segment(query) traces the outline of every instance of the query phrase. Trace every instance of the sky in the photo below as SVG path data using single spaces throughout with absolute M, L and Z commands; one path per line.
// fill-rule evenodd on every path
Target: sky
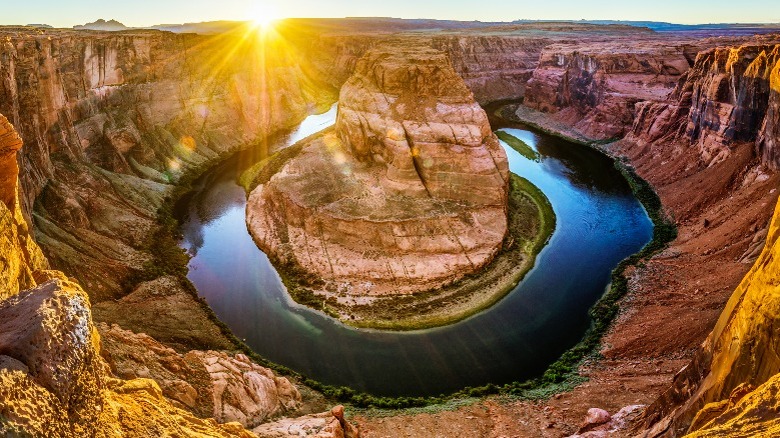
M 706 23 L 780 23 L 780 0 L 652 0 L 646 1 L 624 0 L 397 0 L 106 0 L 0 0 L 0 24 L 47 24 L 59 27 L 68 27 L 93 21 L 99 18 L 115 19 L 129 26 L 136 27 L 164 24 L 221 20 L 245 20 L 270 15 L 276 18 L 295 17 L 335 17 L 358 16 L 496 21 L 510 21 L 518 19 L 564 19 L 568 20 L 591 19 L 638 20 L 662 21 L 685 24 Z

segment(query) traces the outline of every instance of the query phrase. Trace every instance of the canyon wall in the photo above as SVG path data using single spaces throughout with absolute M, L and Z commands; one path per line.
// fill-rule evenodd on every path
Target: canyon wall
M 522 99 L 525 95 L 527 83 L 539 66 L 540 56 L 551 44 L 585 44 L 597 41 L 604 42 L 613 41 L 617 38 L 625 39 L 648 38 L 655 34 L 648 29 L 626 26 L 598 26 L 576 23 L 526 23 L 460 31 L 394 33 L 351 31 L 347 28 L 329 28 L 305 31 L 305 27 L 295 19 L 288 23 L 282 22 L 279 31 L 282 36 L 307 53 L 307 59 L 318 76 L 334 87 L 340 88 L 352 74 L 358 59 L 372 47 L 389 42 L 430 46 L 446 53 L 454 69 L 473 93 L 476 100 L 483 105 L 494 101 Z M 661 59 L 660 54 L 655 57 Z
M 450 283 L 490 262 L 500 247 L 507 231 L 508 158 L 491 131 L 486 115 L 451 66 L 445 53 L 425 46 L 409 45 L 390 45 L 368 51 L 357 64 L 355 73 L 342 88 L 335 132 L 329 132 L 301 147 L 299 153 L 256 184 L 249 198 L 247 224 L 260 247 L 283 264 L 300 266 L 304 272 L 331 284 L 330 288 L 352 296 L 415 293 Z
M 726 304 L 717 304 L 720 316 L 713 320 L 714 328 L 688 365 L 675 375 L 673 383 L 646 412 L 646 436 L 678 436 L 697 431 L 695 436 L 721 436 L 728 431 L 748 434 L 777 426 L 768 423 L 762 426 L 761 410 L 778 402 L 771 392 L 775 375 L 780 371 L 777 340 L 773 327 L 778 299 L 774 295 L 779 271 L 775 263 L 777 246 L 778 210 L 767 229 L 763 224 L 764 211 L 777 200 L 777 162 L 774 144 L 779 134 L 774 131 L 778 93 L 774 76 L 780 67 L 777 43 L 758 38 L 751 43 L 702 51 L 666 102 L 648 102 L 637 105 L 638 113 L 631 131 L 619 148 L 635 159 L 640 171 L 651 173 L 667 206 L 682 225 L 687 251 L 697 254 L 703 244 L 713 248 L 706 251 L 697 266 L 703 270 L 717 262 L 719 268 L 710 275 L 727 285 L 727 276 L 738 271 L 728 266 L 752 261 L 767 240 L 760 256 Z M 721 241 L 730 245 L 719 249 L 714 246 Z M 658 162 L 668 165 L 659 170 Z M 690 302 L 701 299 L 693 295 Z
M 49 265 L 33 238 L 32 233 L 22 213 L 18 199 L 19 191 L 17 181 L 19 171 L 17 163 L 17 152 L 22 146 L 22 141 L 13 127 L 4 116 L 0 113 L 0 300 L 4 299 L 16 294 L 20 290 L 26 289 L 37 285 L 34 276 L 35 272 L 45 268 Z
M 775 412 L 780 399 L 775 389 L 780 371 L 780 339 L 774 329 L 780 317 L 780 300 L 777 283 L 780 273 L 780 203 L 769 228 L 765 247 L 761 255 L 728 301 L 714 329 L 697 353 L 693 361 L 676 375 L 673 385 L 648 411 L 647 415 L 654 424 L 646 436 L 681 436 L 689 432 L 696 436 L 720 436 L 724 433 L 748 435 L 758 432 L 768 433 L 780 427 L 775 416 L 766 417 L 761 408 Z
M 334 87 L 340 88 L 352 74 L 359 59 L 371 48 L 392 41 L 402 44 L 427 45 L 447 53 L 453 67 L 474 94 L 476 100 L 482 104 L 494 101 L 521 98 L 525 91 L 525 85 L 538 63 L 539 55 L 544 47 L 552 43 L 554 38 L 543 35 L 508 35 L 498 36 L 461 34 L 428 36 L 418 35 L 397 35 L 387 36 L 374 34 L 356 35 L 310 35 L 306 42 L 293 37 L 297 45 L 308 53 L 307 59 L 317 71 L 317 75 Z M 298 31 L 293 29 L 288 32 Z
M 764 165 L 776 171 L 780 166 L 777 139 L 780 134 L 778 126 L 778 113 L 780 106 L 780 45 L 772 41 L 760 42 L 733 47 L 717 48 L 702 52 L 697 57 L 695 63 L 677 87 L 668 102 L 645 102 L 637 106 L 637 118 L 627 139 L 642 144 L 665 142 L 686 141 L 698 149 L 704 162 L 709 165 L 728 159 L 737 144 L 750 143 L 755 145 L 756 154 Z
M 259 34 L 245 30 L 211 37 L 150 31 L 116 33 L 53 31 L 3 31 L 5 39 L 0 47 L 0 112 L 7 115 L 27 144 L 19 159 L 23 171 L 21 175 L 21 205 L 26 217 L 34 217 L 39 242 L 54 264 L 88 285 L 95 300 L 120 295 L 126 279 L 140 273 L 152 260 L 145 248 L 148 235 L 156 228 L 157 211 L 182 175 L 214 162 L 218 157 L 296 123 L 322 102 L 332 99 L 301 68 L 296 51 L 283 47 L 267 52 Z
M 595 139 L 621 138 L 633 121 L 635 104 L 642 101 L 656 101 L 665 99 L 678 80 L 690 68 L 688 46 L 682 43 L 655 41 L 640 37 L 632 41 L 562 44 L 554 44 L 545 48 L 540 57 L 539 65 L 528 82 L 524 105 L 553 115 L 556 119 L 578 130 L 586 136 Z
M 47 262 L 30 235 L 17 198 L 17 181 L 7 178 L 0 187 L 0 193 L 13 194 L 12 198 L 0 202 L 0 260 L 3 265 L 0 287 L 0 436 L 108 437 L 173 435 L 221 437 L 292 436 L 268 423 L 256 434 L 247 430 L 284 415 L 300 413 L 303 398 L 296 386 L 286 378 L 254 363 L 244 355 L 223 351 L 191 351 L 181 354 L 146 335 L 103 324 L 99 328 L 93 321 L 90 299 L 78 283 L 58 271 L 47 270 Z M 321 438 L 337 436 L 357 438 L 359 432 L 344 419 L 343 410 L 334 411 L 285 421 Z M 12 125 L 0 114 L 0 152 L 14 156 L 23 144 Z M 4 159 L 3 174 L 16 176 L 18 169 L 15 159 Z

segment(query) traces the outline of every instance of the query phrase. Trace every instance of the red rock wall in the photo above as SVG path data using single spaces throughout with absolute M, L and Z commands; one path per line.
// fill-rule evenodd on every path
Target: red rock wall
M 551 45 L 543 50 L 538 67 L 526 87 L 525 105 L 547 113 L 554 113 L 556 118 L 570 125 L 588 137 L 598 139 L 621 137 L 633 123 L 635 103 L 648 100 L 664 100 L 679 78 L 690 66 L 686 53 L 687 45 L 680 43 L 647 40 L 631 41 L 564 44 Z
M 703 161 L 708 165 L 725 160 L 738 143 L 755 143 L 756 154 L 763 164 L 775 170 L 780 167 L 777 145 L 778 132 L 778 107 L 780 103 L 780 80 L 777 75 L 780 70 L 780 45 L 772 43 L 754 43 L 746 45 L 713 49 L 699 53 L 693 67 L 682 79 L 667 102 L 644 102 L 638 105 L 636 119 L 627 139 L 640 144 L 683 141 L 698 148 Z

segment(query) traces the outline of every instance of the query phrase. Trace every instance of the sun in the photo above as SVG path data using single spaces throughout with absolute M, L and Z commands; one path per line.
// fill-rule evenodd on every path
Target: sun
M 276 9 L 271 5 L 263 1 L 258 1 L 252 5 L 249 11 L 249 17 L 256 26 L 262 28 L 267 28 L 272 27 L 273 23 L 280 18 Z

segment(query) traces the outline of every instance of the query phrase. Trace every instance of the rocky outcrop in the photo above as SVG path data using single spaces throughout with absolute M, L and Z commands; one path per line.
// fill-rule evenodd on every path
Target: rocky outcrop
M 181 436 L 196 437 L 252 437 L 257 435 L 246 430 L 283 413 L 295 412 L 302 400 L 296 388 L 286 379 L 252 362 L 244 356 L 210 351 L 193 351 L 183 356 L 144 335 L 138 335 L 115 326 L 102 328 L 109 352 L 103 352 L 97 327 L 92 323 L 89 299 L 81 287 L 55 271 L 45 271 L 36 276 L 42 284 L 0 302 L 0 436 L 113 437 Z M 286 420 L 308 431 L 317 430 L 319 437 L 359 437 L 358 431 L 344 419 L 343 410 L 336 408 L 331 412 Z M 283 433 L 278 427 L 267 426 L 258 431 L 260 436 L 301 436 L 298 432 Z M 211 397 L 214 412 L 199 412 L 202 397 Z M 126 379 L 117 379 L 111 371 Z
M 693 432 L 699 427 L 707 428 L 710 420 L 716 418 L 733 418 L 735 406 L 751 389 L 763 385 L 780 372 L 780 339 L 774 329 L 780 318 L 780 298 L 777 294 L 777 280 L 780 276 L 780 204 L 778 204 L 769 231 L 765 248 L 753 267 L 733 294 L 722 313 L 713 331 L 697 353 L 692 363 L 678 373 L 671 388 L 649 409 L 648 417 L 653 426 L 647 436 L 680 436 L 686 432 Z M 765 388 L 751 398 L 745 407 L 751 409 L 750 403 L 765 403 L 767 398 L 776 399 L 778 395 L 767 392 Z M 751 421 L 765 421 L 758 417 Z
M 89 299 L 78 285 L 57 275 L 52 279 L 44 282 L 39 286 L 0 303 L 0 429 L 0 434 L 7 436 L 56 436 L 60 437 L 93 436 L 99 437 L 160 435 L 165 431 L 191 436 L 252 436 L 237 424 L 219 425 L 213 420 L 201 420 L 173 406 L 163 397 L 158 384 L 146 379 L 122 381 L 110 377 L 100 355 L 100 338 L 91 320 Z
M 690 433 L 685 436 L 690 438 L 721 437 L 771 437 L 780 435 L 780 418 L 777 414 L 780 410 L 780 374 L 774 376 L 753 391 L 748 390 L 734 393 L 726 400 L 705 406 L 694 420 Z
M 222 352 L 193 350 L 185 354 L 180 354 L 145 334 L 135 334 L 116 325 L 110 326 L 102 324 L 99 328 L 105 347 L 103 354 L 115 375 L 123 379 L 152 378 L 161 388 L 163 395 L 179 406 L 203 417 L 214 418 L 221 423 L 236 422 L 251 428 L 278 416 L 297 412 L 301 404 L 301 395 L 296 387 L 286 378 L 275 375 L 272 371 L 254 363 L 242 354 L 230 355 Z
M 780 46 L 771 38 L 767 37 L 768 41 L 729 47 L 721 47 L 702 52 L 697 57 L 694 65 L 681 81 L 667 102 L 645 102 L 637 106 L 637 118 L 627 139 L 640 144 L 648 144 L 656 142 L 687 142 L 698 149 L 703 162 L 708 165 L 726 160 L 740 142 L 754 144 L 756 154 L 764 165 L 772 169 L 780 168 L 780 157 L 777 151 L 778 125 L 778 107 L 780 103 Z
M 102 363 L 99 356 L 99 337 L 90 317 L 88 298 L 78 286 L 66 280 L 58 278 L 44 283 L 36 289 L 24 292 L 0 303 L 0 354 L 5 367 L 0 372 L 3 376 L 2 417 L 36 435 L 64 436 L 72 434 L 94 435 L 102 404 L 101 393 L 105 384 Z M 28 406 L 21 403 L 35 403 L 35 395 L 41 395 L 36 406 Z M 36 416 L 36 407 L 42 411 Z M 24 400 L 26 395 L 34 400 Z
M 447 284 L 487 264 L 495 256 L 507 231 L 506 209 L 508 181 L 507 158 L 490 129 L 487 117 L 453 69 L 444 53 L 424 46 L 395 46 L 369 51 L 358 63 L 355 74 L 342 88 L 336 129 L 301 146 L 296 156 L 276 169 L 252 191 L 247 208 L 247 224 L 258 245 L 281 263 L 301 267 L 305 274 L 328 283 L 325 288 L 351 295 L 379 295 L 417 292 Z
M 117 324 L 126 329 L 139 333 L 144 333 L 172 348 L 180 352 L 186 352 L 193 349 L 231 349 L 235 346 L 225 338 L 222 328 L 217 325 L 204 306 L 190 290 L 185 289 L 182 280 L 173 276 L 163 276 L 156 279 L 141 283 L 129 294 L 118 300 L 104 301 L 93 305 L 93 314 L 96 320 Z M 161 319 L 159 315 L 167 315 Z
M 36 285 L 34 274 L 36 270 L 45 269 L 48 265 L 39 248 L 33 240 L 31 230 L 22 214 L 18 200 L 18 177 L 17 152 L 22 146 L 22 141 L 12 126 L 4 116 L 0 113 L 0 300 L 16 294 L 18 291 L 32 287 Z
M 342 87 L 336 129 L 341 140 L 352 156 L 361 162 L 386 165 L 385 177 L 395 191 L 408 196 L 428 195 L 432 198 L 477 204 L 505 205 L 508 168 L 505 154 L 493 135 L 486 115 L 474 100 L 472 94 L 450 66 L 445 53 L 425 48 L 396 46 L 370 52 L 359 61 L 354 76 Z
M 23 142 L 11 124 L 4 115 L 0 115 L 0 200 L 10 211 L 15 208 L 17 200 L 17 183 L 19 170 L 17 163 L 17 152 L 21 149 Z
M 632 41 L 604 42 L 550 45 L 542 52 L 538 67 L 527 84 L 524 104 L 534 109 L 554 114 L 556 119 L 576 129 L 586 136 L 595 139 L 604 139 L 620 137 L 632 126 L 635 104 L 642 101 L 657 101 L 665 99 L 679 79 L 690 67 L 685 44 L 640 39 Z
M 357 438 L 361 435 L 359 429 L 345 420 L 343 406 L 336 406 L 329 412 L 305 416 L 293 419 L 285 419 L 275 422 L 266 424 L 252 430 L 262 437 L 273 438 L 300 437 L 323 438 L 337 437 L 340 438 Z

